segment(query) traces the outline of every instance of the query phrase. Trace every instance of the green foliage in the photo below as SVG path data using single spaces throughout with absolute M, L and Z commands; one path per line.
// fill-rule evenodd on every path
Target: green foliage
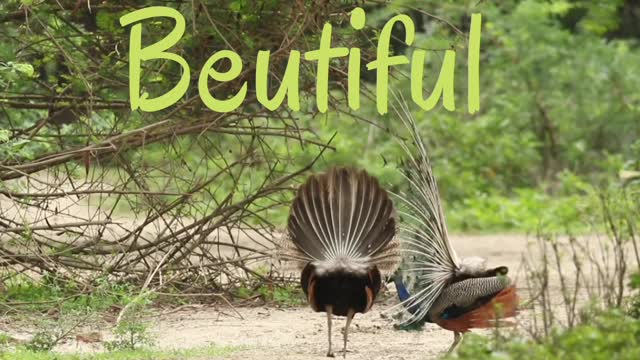
M 0 72 L 6 72 L 17 74 L 22 74 L 28 77 L 32 77 L 34 74 L 34 69 L 32 65 L 28 63 L 18 63 L 10 61 L 4 64 L 0 63 Z M 9 76 L 5 73 L 2 78 Z
M 548 231 L 562 231 L 570 229 L 572 233 L 585 231 L 584 225 L 580 220 L 580 209 L 586 207 L 589 199 L 580 196 L 568 197 L 553 197 L 533 189 L 516 189 L 514 195 L 509 197 L 496 194 L 481 194 L 466 199 L 448 212 L 449 223 L 452 228 L 463 231 L 483 230 L 484 231 L 516 230 L 532 232 L 543 228 Z
M 105 342 L 105 348 L 110 351 L 121 350 L 133 350 L 142 347 L 148 347 L 153 345 L 153 339 L 150 334 L 148 326 L 143 317 L 148 314 L 148 307 L 152 304 L 152 300 L 154 296 L 151 291 L 142 290 L 138 295 L 130 299 L 122 310 L 116 327 L 113 331 L 116 340 Z
M 640 91 L 638 35 L 624 38 L 615 35 L 625 24 L 626 7 L 634 2 L 579 0 L 471 1 L 397 0 L 386 6 L 367 8 L 367 26 L 377 27 L 392 15 L 412 5 L 436 16 L 425 16 L 426 33 L 417 34 L 415 46 L 430 50 L 425 72 L 425 95 L 430 93 L 441 64 L 442 49 L 457 49 L 456 88 L 456 111 L 414 112 L 428 144 L 451 228 L 461 231 L 539 230 L 574 233 L 586 230 L 590 217 L 602 217 L 603 202 L 624 231 L 637 230 L 639 193 L 634 184 L 623 190 L 613 180 L 621 171 L 640 172 Z M 81 99 L 105 102 L 127 100 L 126 30 L 117 23 L 121 15 L 134 9 L 131 4 L 73 8 L 76 1 L 7 0 L 0 7 L 0 85 L 0 166 L 15 166 L 49 154 L 74 149 L 103 140 L 102 133 L 120 134 L 158 122 L 165 114 L 131 114 L 111 105 L 69 123 L 45 125 L 37 134 L 31 131 L 50 115 L 48 106 L 66 107 Z M 199 204 L 179 215 L 198 218 L 232 195 L 243 199 L 257 190 L 268 172 L 286 173 L 289 168 L 306 164 L 317 155 L 317 148 L 287 138 L 265 137 L 254 143 L 240 141 L 238 137 L 204 133 L 133 149 L 119 148 L 120 163 L 104 155 L 92 168 L 105 174 L 105 182 L 120 180 L 125 163 L 136 177 L 147 179 L 144 190 L 182 192 L 241 157 L 249 147 L 273 149 L 272 158 L 256 156 L 248 169 L 229 171 L 229 178 L 216 181 L 191 198 Z M 173 51 L 188 59 L 194 74 L 213 51 L 233 47 L 251 68 L 257 49 L 277 49 L 282 41 L 275 33 L 314 48 L 320 29 L 303 28 L 297 23 L 282 25 L 297 10 L 288 3 L 271 0 L 229 0 L 193 2 L 164 2 L 185 13 L 188 31 Z M 17 276 L 6 282 L 0 302 L 41 313 L 54 307 L 64 314 L 103 311 L 115 305 L 126 310 L 114 333 L 116 339 L 106 345 L 113 352 L 89 356 L 98 359 L 190 358 L 186 352 L 169 354 L 137 349 L 150 344 L 147 326 L 140 317 L 153 298 L 153 293 L 138 293 L 128 285 L 100 277 L 89 293 L 78 284 L 48 275 L 38 282 Z M 344 114 L 345 106 L 320 116 L 296 115 L 295 123 L 260 117 L 242 123 L 244 129 L 300 126 L 311 130 L 308 140 L 330 140 L 337 151 L 327 151 L 313 169 L 318 172 L 332 165 L 359 165 L 374 174 L 392 191 L 402 191 L 405 185 L 397 170 L 404 157 L 394 138 L 404 132 L 394 115 L 378 116 L 373 100 L 363 98 L 361 109 L 353 113 L 359 120 Z M 629 303 L 629 317 L 615 311 L 597 316 L 591 323 L 566 332 L 556 332 L 541 343 L 520 339 L 467 337 L 457 356 L 466 359 L 640 358 L 640 327 L 635 319 L 640 315 L 639 276 L 634 274 L 630 282 L 636 290 Z M 483 13 L 481 68 L 481 112 L 470 116 L 466 111 L 466 28 L 470 12 Z M 249 285 L 237 289 L 236 297 L 292 306 L 305 302 L 298 286 Z M 142 80 L 142 90 L 154 96 L 173 86 L 181 70 L 174 62 L 147 61 Z M 79 359 L 85 356 L 44 353 L 59 341 L 55 331 L 42 330 L 22 349 L 0 355 L 8 359 Z M 284 225 L 288 209 L 271 205 L 287 201 L 288 192 L 255 202 L 247 211 L 266 210 L 254 221 Z M 156 211 L 159 205 L 137 196 L 123 196 L 124 211 Z M 174 26 L 168 21 L 155 21 L 145 24 L 145 45 Z M 195 106 L 173 114 L 179 121 L 212 115 Z M 398 66 L 392 89 L 408 89 L 407 67 Z M 354 33 L 351 29 L 334 26 L 336 45 Z M 311 88 L 314 70 L 302 68 L 301 88 Z M 363 38 L 363 50 L 371 50 L 377 30 L 371 27 L 372 38 Z M 24 95 L 49 96 L 41 102 L 20 98 Z M 331 95 L 343 103 L 342 90 L 336 86 Z M 83 178 L 83 168 L 71 167 L 72 175 Z M 211 156 L 212 143 L 225 151 Z M 160 203 L 174 201 L 175 196 L 158 197 Z M 316 3 L 304 0 L 303 5 L 316 11 Z M 142 1 L 137 6 L 159 5 L 157 1 Z M 303 100 L 303 108 L 312 108 L 312 98 Z M 230 85 L 219 97 L 238 90 Z M 132 182 L 123 187 L 138 190 L 139 184 Z M 238 111 L 251 114 L 255 109 L 249 106 Z M 215 350 L 194 356 L 216 356 Z M 363 91 L 372 89 L 374 84 L 362 84 Z
M 34 312 L 49 312 L 54 309 L 61 314 L 59 320 L 47 319 L 36 319 L 40 331 L 36 332 L 30 341 L 24 345 L 25 349 L 31 352 L 51 351 L 64 336 L 68 335 L 68 330 L 64 330 L 76 325 L 66 324 L 73 319 L 86 320 L 89 315 L 106 311 L 114 307 L 123 309 L 122 319 L 113 331 L 115 339 L 104 344 L 107 349 L 113 351 L 133 349 L 153 344 L 146 325 L 141 319 L 147 308 L 155 297 L 153 293 L 148 292 L 138 293 L 131 284 L 122 283 L 104 278 L 95 279 L 92 291 L 83 291 L 79 284 L 69 279 L 60 279 L 50 274 L 37 281 L 21 276 L 15 276 L 5 283 L 5 290 L 0 295 L 0 302 L 4 302 L 12 308 Z
M 148 331 L 148 326 L 144 323 L 136 319 L 127 319 L 120 322 L 114 330 L 115 340 L 104 342 L 105 349 L 109 351 L 128 350 L 134 350 L 143 347 L 153 345 L 153 340 Z
M 277 285 L 260 285 L 256 288 L 251 288 L 244 286 L 240 287 L 235 290 L 235 294 L 238 298 L 245 299 L 250 299 L 256 297 L 260 297 L 266 302 L 286 307 L 299 306 L 305 303 L 306 301 L 300 287 L 296 284 L 286 284 L 281 286 Z
M 12 342 L 13 338 L 7 334 L 3 333 L 0 333 L 0 349 L 2 349 L 2 347 L 7 345 Z
M 456 353 L 447 357 L 449 359 L 467 359 L 472 360 L 505 359 L 532 360 L 543 359 L 547 360 L 582 359 L 640 359 L 640 321 L 628 316 L 617 310 L 613 310 L 596 316 L 587 324 L 581 325 L 571 330 L 555 332 L 539 343 L 516 336 L 504 336 L 498 335 L 492 338 L 488 338 L 473 334 L 466 336 Z
M 210 345 L 205 347 L 179 350 L 153 350 L 149 349 L 121 350 L 103 353 L 90 353 L 80 354 L 68 353 L 46 352 L 37 352 L 21 349 L 0 353 L 0 359 L 5 360 L 203 360 L 215 357 L 224 357 L 236 352 L 240 348 L 234 347 Z
M 49 351 L 53 349 L 57 343 L 59 339 L 51 333 L 43 331 L 38 331 L 40 332 L 35 333 L 31 340 L 25 345 L 25 349 L 34 352 L 38 352 Z
M 304 304 L 305 300 L 303 295 L 299 286 L 295 285 L 288 285 L 280 287 L 275 287 L 271 293 L 265 294 L 265 298 L 269 299 L 279 305 L 284 306 L 299 306 Z
M 487 1 L 475 2 L 396 0 L 386 6 L 367 7 L 367 31 L 355 32 L 348 26 L 334 26 L 334 45 L 356 35 L 364 54 L 371 51 L 378 28 L 391 16 L 414 6 L 438 17 L 423 16 L 426 32 L 416 34 L 415 47 L 432 49 L 425 65 L 425 95 L 431 91 L 440 68 L 443 49 L 456 48 L 456 112 L 449 112 L 439 107 L 430 112 L 414 111 L 429 146 L 436 173 L 453 229 L 465 231 L 528 230 L 561 217 L 557 226 L 572 226 L 570 207 L 578 205 L 580 194 L 560 195 L 555 190 L 566 172 L 593 186 L 625 169 L 638 171 L 640 97 L 638 93 L 640 52 L 636 38 L 615 38 L 610 35 L 626 25 L 621 1 Z M 56 46 L 34 25 L 28 29 L 8 21 L 0 50 L 0 98 L 33 91 L 43 84 L 60 95 L 85 97 L 87 91 L 104 100 L 127 100 L 127 68 L 119 53 L 112 51 L 127 32 L 118 23 L 119 16 L 133 9 L 127 6 L 102 8 L 75 18 L 69 9 L 59 13 L 70 17 L 68 24 L 46 16 L 60 10 L 55 3 L 37 2 L 38 17 L 63 40 Z M 314 168 L 319 171 L 331 165 L 356 165 L 366 168 L 394 191 L 404 188 L 396 169 L 403 157 L 393 135 L 404 133 L 394 114 L 378 115 L 373 101 L 363 96 L 360 109 L 350 115 L 344 106 L 321 116 L 296 115 L 296 122 L 281 125 L 311 129 L 313 140 L 332 140 L 335 152 L 327 151 Z M 280 43 L 266 29 L 281 28 L 281 20 L 294 10 L 275 1 L 228 0 L 221 3 L 203 2 L 206 13 L 187 2 L 179 6 L 187 21 L 187 31 L 175 50 L 196 69 L 218 48 L 234 48 L 251 67 L 257 49 L 271 49 Z M 138 177 L 144 177 L 151 190 L 182 192 L 215 169 L 223 168 L 246 151 L 248 144 L 235 137 L 201 134 L 173 139 L 171 144 L 148 144 L 142 149 L 120 149 L 119 153 Z M 45 127 L 36 137 L 18 136 L 0 129 L 0 159 L 11 164 L 33 160 L 46 153 L 78 147 L 101 139 L 98 133 L 120 133 L 147 125 L 159 119 L 149 114 L 127 113 L 109 108 L 60 127 Z M 213 183 L 192 199 L 202 203 L 186 215 L 196 217 L 206 213 L 232 193 L 237 198 L 253 193 L 272 169 L 276 174 L 307 163 L 317 155 L 318 149 L 291 139 L 272 137 L 256 146 L 272 148 L 273 158 L 256 157 L 250 170 Z M 471 116 L 466 112 L 467 78 L 465 33 L 471 11 L 483 14 L 481 69 L 481 111 Z M 143 90 L 153 95 L 172 87 L 181 70 L 174 62 L 148 61 L 142 79 Z M 261 220 L 283 225 L 288 211 L 272 204 L 287 201 L 289 194 L 276 194 L 277 199 L 261 199 L 250 210 L 264 210 Z M 12 128 L 30 129 L 48 115 L 46 110 L 7 108 Z M 409 100 L 408 65 L 397 66 L 391 90 L 401 90 Z M 123 211 L 144 211 L 154 207 L 141 197 L 127 196 L 119 204 Z M 163 20 L 145 24 L 144 42 L 168 31 L 171 25 Z M 109 180 L 122 179 L 122 171 L 109 159 L 101 159 L 99 171 Z M 316 46 L 320 29 L 309 31 L 298 45 Z M 274 126 L 274 119 L 256 117 L 242 126 Z M 301 89 L 314 78 L 313 70 L 301 69 Z M 0 8 L 8 12 L 20 9 L 21 1 L 7 1 Z M 341 105 L 346 103 L 343 90 L 334 87 L 331 94 Z M 98 60 L 76 50 L 90 48 L 100 49 Z M 228 151 L 211 157 L 212 143 Z M 303 98 L 302 109 L 313 108 L 313 97 Z M 16 51 L 23 42 L 34 43 L 23 52 Z M 303 30 L 296 25 L 286 29 L 293 35 Z M 362 81 L 363 94 L 375 85 Z M 57 106 L 70 105 L 76 100 L 56 101 Z M 189 109 L 188 117 L 198 116 L 199 108 Z M 248 114 L 256 110 L 250 106 L 239 110 Z M 82 168 L 76 168 L 76 176 L 84 176 Z M 343 2 L 345 11 L 355 3 Z M 63 60 L 73 53 L 73 63 Z M 126 185 L 137 191 L 136 182 Z M 0 117 L 4 129 L 10 124 Z M 231 179 L 241 179 L 237 188 Z M 50 135 L 63 140 L 52 142 Z M 270 15 L 280 10 L 282 17 Z
M 628 315 L 640 321 L 640 272 L 636 271 L 636 272 L 632 274 L 629 286 L 632 292 L 627 301 L 627 311 Z
M 486 193 L 478 193 L 454 204 L 447 213 L 449 222 L 452 228 L 464 231 L 482 230 L 486 231 L 517 230 L 532 233 L 542 230 L 552 233 L 568 233 L 573 234 L 596 230 L 602 232 L 602 228 L 594 229 L 590 227 L 593 209 L 598 208 L 600 200 L 598 196 L 601 191 L 587 183 L 581 177 L 569 172 L 560 173 L 553 195 L 541 189 L 523 188 L 513 189 L 511 195 L 502 195 L 497 191 Z
M 74 326 L 67 323 L 69 319 L 55 319 L 42 318 L 34 320 L 34 324 L 37 329 L 29 341 L 18 346 L 32 352 L 48 352 L 54 349 L 69 334 L 68 329 L 63 328 L 66 326 Z
M 78 314 L 104 311 L 115 305 L 122 307 L 134 298 L 134 289 L 130 284 L 122 283 L 104 278 L 100 278 L 95 281 L 95 286 L 91 292 L 82 291 L 82 286 L 69 279 L 62 280 L 50 274 L 37 281 L 21 276 L 15 276 L 5 282 L 5 291 L 0 293 L 0 301 L 9 304 L 19 304 L 20 308 L 38 312 L 48 311 L 53 306 L 63 313 L 73 313 Z
M 614 31 L 622 20 L 618 16 L 620 1 L 606 3 L 589 1 L 569 2 L 563 1 L 479 2 L 475 8 L 465 3 L 402 0 L 370 17 L 381 20 L 408 5 L 423 9 L 443 19 L 463 19 L 454 25 L 466 27 L 470 11 L 483 13 L 481 80 L 481 112 L 471 117 L 465 110 L 466 84 L 465 42 L 449 24 L 425 17 L 429 36 L 416 36 L 416 47 L 431 49 L 455 48 L 459 50 L 456 72 L 456 112 L 448 112 L 441 108 L 428 112 L 414 110 L 414 115 L 429 146 L 434 169 L 452 228 L 459 231 L 495 231 L 506 230 L 533 231 L 541 227 L 582 232 L 580 214 L 595 203 L 584 187 L 598 187 L 612 181 L 623 168 L 636 167 L 639 156 L 633 145 L 640 135 L 639 111 L 640 97 L 636 89 L 640 79 L 634 70 L 640 58 L 635 39 L 603 41 L 603 32 Z M 378 116 L 373 101 L 363 100 L 361 109 L 355 114 L 366 119 L 375 119 L 379 127 L 363 126 L 341 114 L 331 112 L 322 118 L 302 121 L 325 139 L 335 135 L 332 143 L 338 151 L 325 155 L 317 169 L 336 164 L 361 166 L 373 173 L 393 190 L 400 190 L 405 186 L 395 170 L 403 157 L 392 134 L 403 134 L 402 126 L 393 114 Z M 425 84 L 426 94 L 432 86 L 441 65 L 441 55 L 436 49 L 427 60 Z M 403 91 L 405 99 L 410 99 L 408 66 L 399 68 L 403 73 L 391 88 Z M 567 15 L 576 9 L 582 12 L 575 29 L 567 24 Z M 275 216 L 281 224 L 286 214 Z M 294 153 L 295 157 L 304 158 L 305 153 Z

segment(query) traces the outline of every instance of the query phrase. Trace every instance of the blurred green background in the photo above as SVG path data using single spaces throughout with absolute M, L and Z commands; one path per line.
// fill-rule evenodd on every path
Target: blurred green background
M 355 38 L 364 50 L 375 51 L 376 35 L 385 21 L 398 12 L 410 13 L 418 25 L 416 47 L 431 49 L 425 69 L 425 94 L 431 90 L 439 72 L 444 48 L 457 50 L 456 87 L 456 112 L 447 112 L 441 105 L 427 113 L 412 107 L 430 151 L 451 227 L 457 231 L 535 231 L 542 226 L 574 231 L 586 231 L 577 219 L 593 207 L 592 191 L 619 182 L 620 176 L 640 171 L 640 92 L 639 5 L 633 1 L 545 0 L 509 1 L 402 1 L 366 2 L 367 28 L 362 33 L 341 25 L 334 30 L 337 38 Z M 127 113 L 121 109 L 105 109 L 81 115 L 79 120 L 46 127 L 31 137 L 30 132 L 51 109 L 10 105 L 19 100 L 29 103 L 24 94 L 70 97 L 56 102 L 60 105 L 91 94 L 111 103 L 127 102 L 127 64 L 117 59 L 125 54 L 128 32 L 117 23 L 120 16 L 135 8 L 163 3 L 151 1 L 110 3 L 97 1 L 89 14 L 83 1 L 67 12 L 50 2 L 9 0 L 0 5 L 0 121 L 0 162 L 5 166 L 28 163 L 54 152 L 87 144 L 100 138 L 99 133 L 136 128 L 158 120 L 156 114 Z M 327 114 L 313 114 L 314 96 L 303 96 L 303 112 L 295 115 L 295 126 L 309 129 L 309 138 L 330 142 L 336 151 L 326 151 L 313 170 L 318 171 L 335 164 L 363 166 L 394 190 L 403 188 L 397 168 L 403 156 L 392 134 L 402 134 L 402 126 L 392 111 L 383 117 L 377 114 L 374 102 L 364 96 L 358 112 L 347 109 L 345 95 L 332 71 L 332 107 Z M 188 2 L 175 2 L 186 15 L 187 31 L 179 47 L 188 56 L 195 77 L 202 62 L 218 48 L 232 46 L 245 59 L 253 59 L 257 50 L 272 48 L 273 42 L 260 11 L 279 7 L 278 2 L 235 0 L 209 5 L 211 19 L 239 30 L 232 36 L 222 29 L 193 22 Z M 158 143 L 128 152 L 127 160 L 161 190 L 179 190 L 193 178 L 162 177 L 163 169 L 179 162 L 198 173 L 202 149 L 193 149 L 194 137 L 181 137 L 168 146 Z M 472 116 L 466 112 L 466 45 L 471 12 L 483 14 L 480 75 L 481 110 Z M 278 137 L 265 142 L 275 153 L 288 155 L 278 168 L 309 162 L 319 151 Z M 142 83 L 145 89 L 168 89 L 181 70 L 173 64 L 151 62 Z M 409 98 L 408 66 L 396 67 L 390 88 Z M 268 169 L 258 165 L 241 185 L 250 189 Z M 269 220 L 282 225 L 287 209 L 277 208 L 268 211 Z M 301 88 L 315 80 L 313 70 L 301 69 Z M 318 32 L 304 35 L 310 49 L 317 47 Z M 373 93 L 376 79 L 363 80 L 363 92 Z M 87 54 L 89 45 L 108 48 L 100 56 Z M 117 178 L 116 171 L 104 163 L 98 170 Z M 230 149 L 244 146 L 226 138 L 219 140 Z M 355 4 L 339 0 L 335 5 L 348 12 Z M 409 56 L 413 48 L 398 46 L 393 49 Z M 59 42 L 47 41 L 52 32 L 60 36 Z M 215 184 L 223 190 L 212 195 L 224 197 L 225 184 Z M 76 176 L 83 177 L 83 166 L 76 166 Z M 34 14 L 25 22 L 25 6 Z M 263 117 L 253 121 L 267 124 L 273 120 Z M 216 46 L 202 46 L 205 40 L 214 42 Z M 93 136 L 74 136 L 88 130 Z M 188 96 L 198 95 L 193 85 Z M 189 114 L 206 111 L 200 106 Z M 241 111 L 255 111 L 250 104 Z M 159 31 L 169 27 L 158 22 Z

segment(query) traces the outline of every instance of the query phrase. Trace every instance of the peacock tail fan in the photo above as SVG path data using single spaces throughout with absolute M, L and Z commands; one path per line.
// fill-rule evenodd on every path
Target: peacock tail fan
M 397 312 L 406 312 L 402 324 L 408 324 L 426 321 L 428 311 L 445 286 L 452 280 L 460 266 L 460 261 L 449 241 L 445 217 L 438 190 L 437 183 L 434 177 L 426 146 L 423 141 L 417 124 L 401 96 L 395 94 L 397 103 L 392 106 L 408 133 L 408 140 L 397 139 L 405 154 L 401 172 L 408 186 L 407 190 L 396 193 L 394 195 L 402 222 L 400 229 L 402 263 L 400 272 L 403 281 L 411 295 L 391 310 Z M 411 308 L 410 312 L 404 311 Z
M 374 265 L 385 276 L 394 273 L 400 258 L 394 207 L 392 200 L 374 177 L 361 170 L 350 168 L 332 168 L 326 173 L 312 176 L 300 187 L 292 205 L 288 222 L 289 256 L 312 263 L 319 273 L 341 269 L 356 273 L 363 272 Z

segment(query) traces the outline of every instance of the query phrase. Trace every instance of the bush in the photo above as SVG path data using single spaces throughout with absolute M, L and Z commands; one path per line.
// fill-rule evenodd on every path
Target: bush
M 36 333 L 33 337 L 29 343 L 25 344 L 25 348 L 30 351 L 35 352 L 42 352 L 51 351 L 55 346 L 60 339 L 52 334 L 52 333 L 44 331 Z
M 538 343 L 531 340 L 526 340 L 519 336 L 507 337 L 503 335 L 498 335 L 488 338 L 472 334 L 465 337 L 457 352 L 446 357 L 450 359 L 467 359 L 471 360 L 502 359 L 534 360 L 543 359 L 547 360 L 586 359 L 640 359 L 640 321 L 629 316 L 618 310 L 612 310 L 595 316 L 589 324 L 581 325 L 571 330 L 553 332 L 549 337 Z
M 627 300 L 627 313 L 634 318 L 640 320 L 640 272 L 635 272 L 631 277 L 631 281 L 629 287 L 634 290 Z

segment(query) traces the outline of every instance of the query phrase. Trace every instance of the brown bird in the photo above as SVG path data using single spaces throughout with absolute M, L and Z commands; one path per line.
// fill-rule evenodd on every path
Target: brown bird
M 288 242 L 289 256 L 297 261 L 301 270 L 301 286 L 312 309 L 317 312 L 326 312 L 329 342 L 327 356 L 333 357 L 331 338 L 332 315 L 346 316 L 343 356 L 346 356 L 349 325 L 356 313 L 365 313 L 370 310 L 381 287 L 383 276 L 393 274 L 399 262 L 398 243 L 395 237 L 396 223 L 393 204 L 386 191 L 380 186 L 375 178 L 364 171 L 350 168 L 332 168 L 327 173 L 312 176 L 300 187 L 291 207 L 288 223 Z

